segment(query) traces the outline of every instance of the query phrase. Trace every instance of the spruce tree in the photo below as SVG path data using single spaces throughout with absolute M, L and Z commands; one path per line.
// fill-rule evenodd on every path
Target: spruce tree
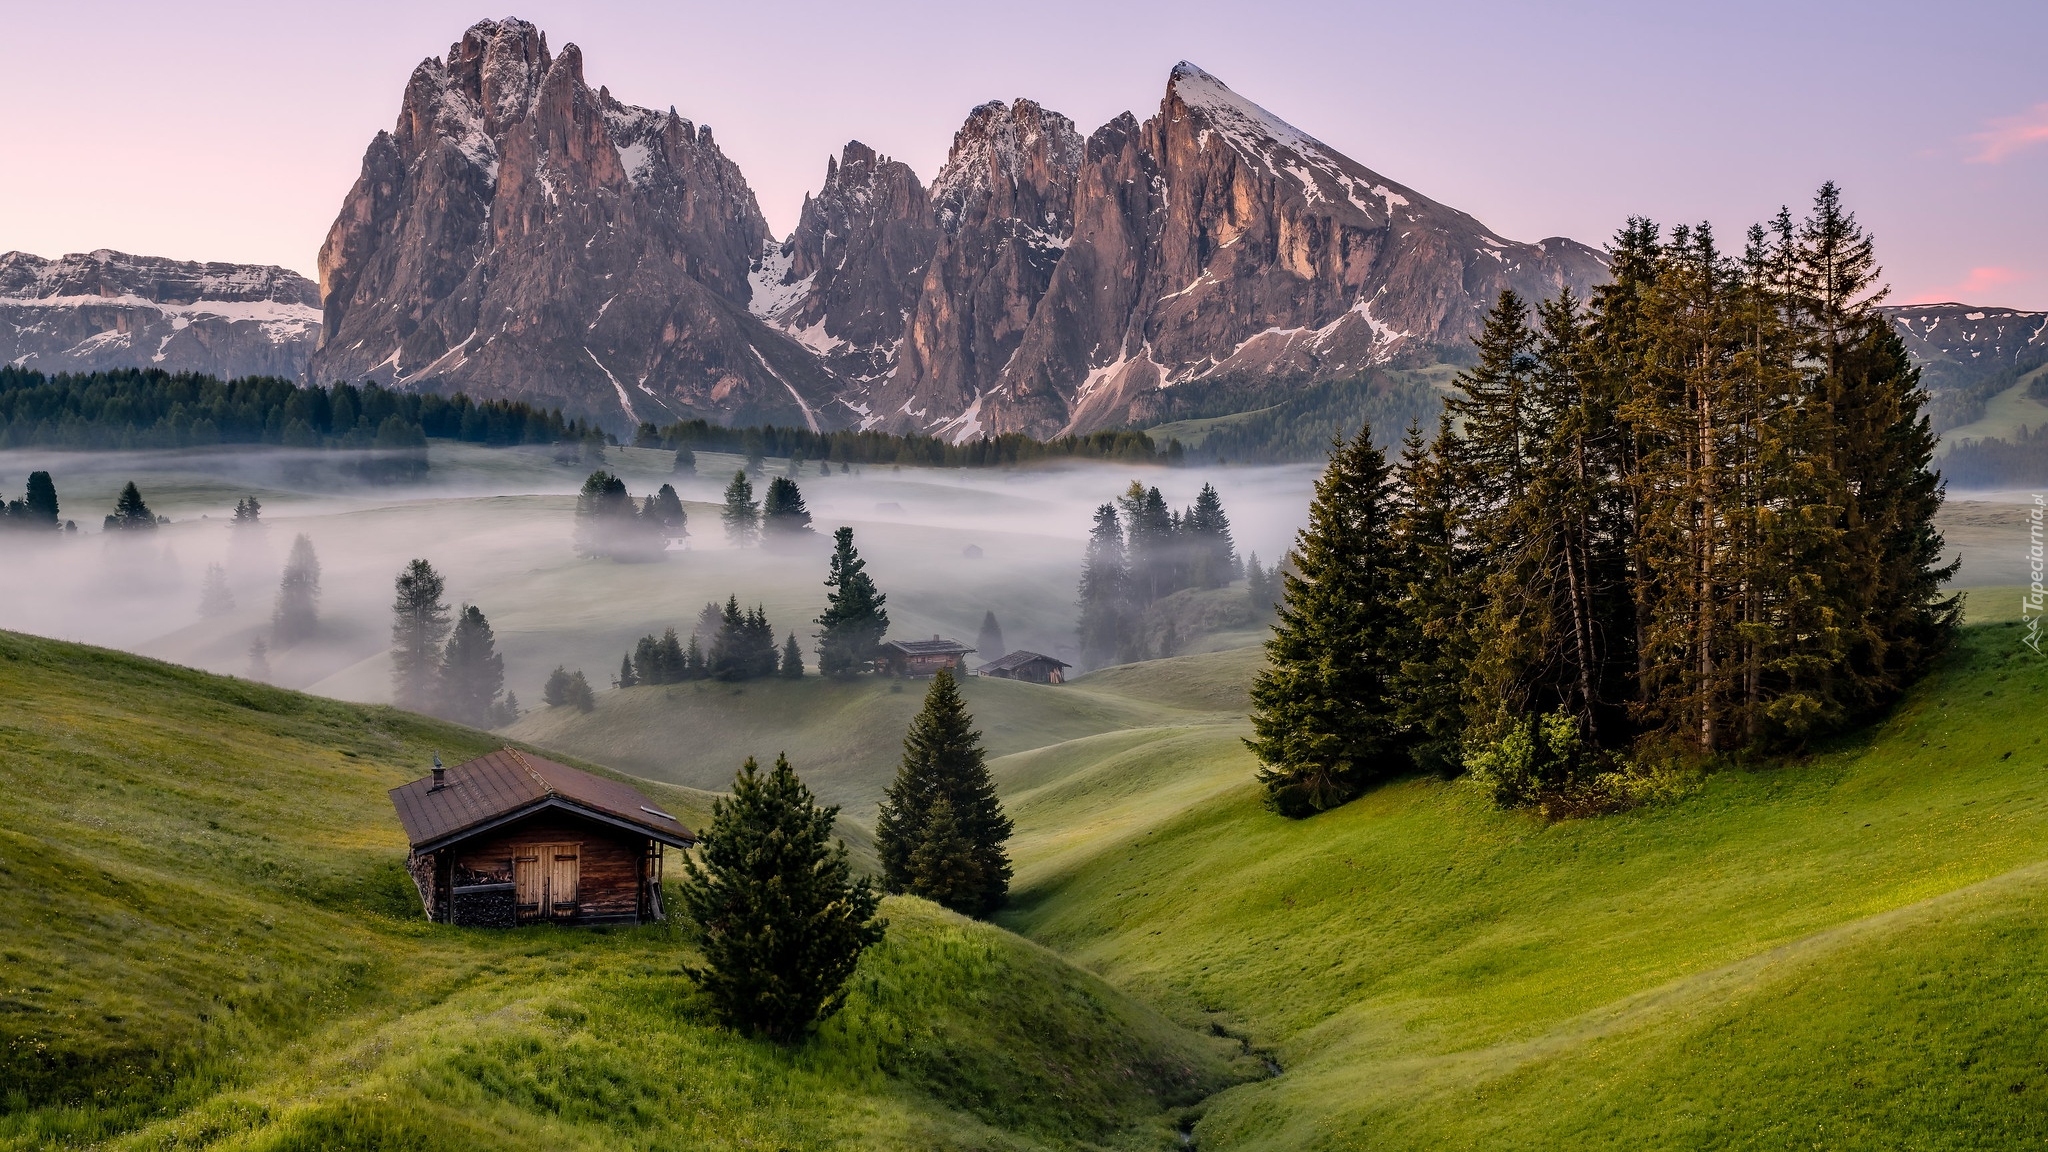
M 1252 687 L 1254 737 L 1245 742 L 1261 761 L 1260 775 L 1275 811 L 1302 817 L 1343 804 L 1368 784 L 1397 774 L 1411 765 L 1392 690 L 1399 674 L 1404 626 L 1397 599 L 1403 585 L 1394 532 L 1394 492 L 1384 456 L 1373 444 L 1367 427 L 1347 443 L 1338 442 L 1316 487 L 1307 527 L 1299 533 L 1274 634 L 1266 646 L 1269 662 Z
M 579 670 L 572 674 L 568 695 L 568 702 L 582 712 L 587 713 L 593 711 L 595 706 L 594 692 L 583 672 Z
M 729 597 L 711 646 L 708 664 L 712 677 L 723 681 L 734 682 L 749 678 L 752 672 L 748 618 L 738 605 L 736 595 Z
M 1221 587 L 1231 582 L 1238 565 L 1230 524 L 1218 493 L 1212 484 L 1205 483 L 1185 519 L 1186 530 L 1191 539 L 1191 582 L 1194 587 L 1209 588 Z
M 736 1030 L 787 1044 L 801 1038 L 815 1023 L 836 1011 L 862 951 L 881 940 L 887 923 L 873 918 L 880 901 L 865 878 L 852 879 L 844 845 L 830 841 L 837 807 L 820 807 L 782 756 L 765 778 L 750 757 L 735 777 L 730 796 L 716 801 L 699 852 L 684 857 L 683 908 L 702 930 L 703 967 L 687 969 L 722 1020 Z
M 753 487 L 745 471 L 735 472 L 724 493 L 724 505 L 721 516 L 727 541 L 735 547 L 750 547 L 757 543 L 760 535 L 760 509 L 754 498 Z
M 252 680 L 269 683 L 272 677 L 272 670 L 268 659 L 269 643 L 259 635 L 251 643 L 248 653 L 248 666 L 247 677 Z
M 310 540 L 305 534 L 295 537 L 282 574 L 273 613 L 272 627 L 274 643 L 282 647 L 288 647 L 312 637 L 319 628 L 318 605 L 321 590 L 320 565 Z
M 619 672 L 614 685 L 622 689 L 637 686 L 639 680 L 631 654 L 623 656 Z
M 224 567 L 216 562 L 208 565 L 202 585 L 199 607 L 199 613 L 202 618 L 216 618 L 232 611 L 235 605 L 233 595 L 228 583 Z
M 133 481 L 128 481 L 117 498 L 114 511 L 106 517 L 102 528 L 107 531 L 152 531 L 159 525 L 157 519 L 147 506 L 137 486 Z
M 664 482 L 654 496 L 657 518 L 666 536 L 673 538 L 687 537 L 687 513 L 674 486 Z
M 772 538 L 806 537 L 814 534 L 811 525 L 811 515 L 806 507 L 800 489 L 793 479 L 778 476 L 771 481 L 766 491 L 762 512 L 762 529 L 764 536 Z
M 984 916 L 1006 900 L 1011 868 L 1004 846 L 1013 828 L 998 799 L 980 739 L 950 671 L 942 669 L 934 677 L 923 706 L 906 733 L 903 760 L 877 815 L 876 842 L 888 890 L 926 897 L 967 915 Z M 942 838 L 961 837 L 966 849 L 949 843 L 930 848 L 927 854 L 958 864 L 964 858 L 964 871 L 938 882 L 920 874 L 915 858 L 934 837 L 933 808 L 943 800 L 948 827 L 938 830 Z
M 685 650 L 684 676 L 685 680 L 697 680 L 706 678 L 708 671 L 706 657 L 697 634 L 693 632 Z
M 694 452 L 689 446 L 683 446 L 676 450 L 672 467 L 672 473 L 680 475 L 694 475 L 696 471 L 696 460 Z
M 687 656 L 675 630 L 671 627 L 666 629 L 660 640 L 656 642 L 654 656 L 659 672 L 657 683 L 680 683 L 687 673 Z
M 448 605 L 442 600 L 446 580 L 424 559 L 413 559 L 395 579 L 391 652 L 393 665 L 393 699 L 399 706 L 419 710 L 432 709 L 439 676 L 439 662 L 450 627 Z
M 1129 596 L 1140 609 L 1175 590 L 1175 541 L 1171 514 L 1159 490 L 1134 481 L 1117 502 L 1125 533 L 1125 548 Z
M 1080 613 L 1078 629 L 1082 663 L 1087 668 L 1096 668 L 1135 658 L 1136 630 L 1135 612 L 1130 589 L 1131 578 L 1119 515 L 1114 504 L 1101 504 L 1095 511 L 1078 594 Z
M 803 656 L 793 631 L 789 634 L 783 647 L 778 672 L 781 677 L 787 679 L 802 679 L 804 672 Z
M 239 499 L 232 520 L 233 527 L 252 527 L 260 525 L 261 505 L 257 498 L 253 495 Z
M 835 544 L 825 584 L 828 589 L 826 611 L 815 621 L 821 630 L 817 633 L 820 675 L 845 677 L 860 673 L 872 663 L 889 626 L 885 595 L 879 592 L 853 544 L 853 529 L 843 526 L 835 531 Z
M 443 655 L 439 690 L 440 716 L 473 727 L 491 727 L 498 717 L 503 686 L 503 658 L 495 650 L 494 635 L 483 613 L 475 605 L 465 605 L 459 611 Z
M 57 494 L 49 472 L 38 470 L 30 473 L 26 486 L 24 503 L 27 526 L 55 531 L 60 525 L 59 506 Z
M 976 650 L 983 662 L 994 661 L 1007 654 L 1003 632 L 992 610 L 988 610 L 980 627 Z
M 1418 768 L 1448 776 L 1461 769 L 1466 718 L 1466 693 L 1474 640 L 1473 621 L 1481 605 L 1469 539 L 1460 532 L 1460 500 L 1455 463 L 1455 434 L 1448 416 L 1442 416 L 1434 442 L 1425 449 L 1419 427 L 1411 426 L 1405 437 L 1400 469 L 1401 489 L 1396 535 L 1402 585 L 1398 594 L 1408 641 L 1396 682 L 1397 722 L 1411 741 L 1410 757 Z

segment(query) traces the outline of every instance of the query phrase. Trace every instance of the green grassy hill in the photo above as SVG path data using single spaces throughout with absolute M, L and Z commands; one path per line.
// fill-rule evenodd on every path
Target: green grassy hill
M 843 682 L 812 677 L 795 682 L 772 679 L 730 684 L 708 681 L 601 692 L 591 714 L 564 707 L 532 710 L 509 730 L 520 738 L 567 751 L 650 778 L 707 788 L 727 787 L 738 758 L 753 754 L 765 763 L 785 751 L 819 795 L 846 807 L 849 814 L 868 821 L 901 757 L 903 733 L 921 705 L 929 681 L 868 677 Z M 962 691 L 991 752 L 997 756 L 1083 736 L 1172 723 L 1218 707 L 1231 708 L 1230 688 L 1214 689 L 1213 698 L 1178 699 L 1122 693 L 1112 673 L 1102 673 L 1104 690 L 1096 690 L 1096 676 L 1058 687 L 976 677 L 962 680 Z M 1237 661 L 1219 665 L 1226 680 L 1237 672 Z
M 1182 1109 L 1248 1071 L 1235 1043 L 1181 1028 L 1040 947 L 913 900 L 888 900 L 889 938 L 862 961 L 845 1011 L 795 1051 L 742 1040 L 711 1026 L 679 968 L 693 953 L 680 925 L 624 930 L 456 930 L 424 924 L 401 864 L 405 846 L 384 791 L 419 773 L 434 749 L 452 762 L 498 745 L 499 739 L 393 710 L 337 703 L 95 649 L 0 633 L 0 784 L 11 806 L 0 832 L 0 882 L 14 898 L 0 905 L 0 1148 L 264 1149 L 973 1148 L 1166 1147 Z M 655 797 L 694 825 L 706 820 L 707 794 L 649 783 Z
M 1065 953 L 1183 1020 L 1244 1035 L 1286 1071 L 1214 1097 L 1194 1134 L 1202 1149 L 1477 1148 L 2017 1147 L 2048 1141 L 2048 1051 L 2042 1006 L 2048 987 L 2048 664 L 2021 646 L 2015 625 L 1968 628 L 1958 654 L 1871 734 L 1784 764 L 1716 774 L 1690 794 L 1623 815 L 1554 824 L 1490 808 L 1472 787 L 1426 779 L 1397 782 L 1333 812 L 1295 823 L 1266 813 L 1235 723 L 1097 737 L 997 761 L 1017 821 L 1019 894 L 1003 922 Z M 1126 691 L 1181 671 L 1165 662 L 1119 670 Z

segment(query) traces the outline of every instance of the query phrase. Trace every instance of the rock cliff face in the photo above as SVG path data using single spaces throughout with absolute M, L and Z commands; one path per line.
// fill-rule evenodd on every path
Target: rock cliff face
M 350 379 L 532 401 L 624 424 L 699 416 L 736 422 L 813 423 L 832 391 L 831 376 L 811 353 L 750 314 L 751 272 L 769 236 L 752 192 L 705 128 L 678 116 L 622 104 L 584 81 L 581 52 L 572 44 L 551 56 L 543 33 L 522 20 L 477 23 L 442 59 L 427 59 L 414 71 L 395 127 L 375 137 L 318 258 L 326 329 L 310 370 L 317 380 Z
M 176 261 L 101 250 L 52 260 L 20 252 L 0 254 L 0 360 L 49 373 L 143 367 L 206 373 L 226 378 L 259 374 L 301 379 L 320 332 L 318 287 L 300 274 L 278 267 Z
M 887 370 L 877 358 L 848 402 L 870 423 L 953 436 L 1016 430 L 1047 436 L 1144 420 L 1168 388 L 1200 380 L 1314 382 L 1405 359 L 1427 360 L 1466 343 L 1503 287 L 1540 299 L 1568 286 L 1583 293 L 1606 275 L 1599 252 L 1561 237 L 1530 245 L 1503 239 L 1470 217 L 1370 171 L 1232 92 L 1218 79 L 1185 62 L 1173 71 L 1158 113 L 1142 124 L 1126 113 L 1082 141 L 1068 120 L 1027 101 L 978 107 L 963 127 L 930 195 L 930 219 L 940 238 L 909 314 L 905 339 Z M 831 332 L 840 301 L 805 302 Z

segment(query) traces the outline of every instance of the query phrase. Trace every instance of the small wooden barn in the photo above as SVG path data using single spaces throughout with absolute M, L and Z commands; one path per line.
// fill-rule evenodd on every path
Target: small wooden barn
M 501 927 L 547 922 L 563 924 L 644 923 L 664 918 L 660 891 L 664 849 L 693 846 L 697 837 L 637 789 L 508 747 L 448 769 L 437 763 L 431 775 L 389 791 L 412 848 L 407 862 L 429 921 L 459 925 Z
M 944 668 L 960 671 L 965 668 L 965 657 L 975 649 L 953 640 L 934 635 L 930 641 L 890 640 L 880 646 L 876 661 L 882 670 L 893 675 L 914 677 L 929 676 Z
M 1018 650 L 974 669 L 977 675 L 1046 684 L 1059 684 L 1063 682 L 1065 672 L 1071 665 L 1052 657 L 1030 651 Z

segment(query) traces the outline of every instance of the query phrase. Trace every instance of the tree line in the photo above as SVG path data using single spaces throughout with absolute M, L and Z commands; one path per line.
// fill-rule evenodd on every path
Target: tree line
M 659 426 L 643 422 L 636 431 L 633 444 L 639 447 L 728 453 L 756 459 L 771 457 L 834 464 L 874 464 L 962 468 L 997 467 L 1057 459 L 1083 459 L 1146 463 L 1179 463 L 1185 450 L 1176 440 L 1162 446 L 1141 430 L 1111 430 L 1041 441 L 1020 433 L 984 436 L 958 443 L 925 434 L 898 434 L 872 430 L 811 431 L 807 428 L 768 426 L 734 428 L 696 419 Z
M 1236 552 L 1229 521 L 1216 488 L 1205 482 L 1193 504 L 1180 511 L 1170 510 L 1159 489 L 1134 481 L 1121 496 L 1096 508 L 1078 593 L 1080 617 L 1077 629 L 1084 664 L 1090 667 L 1145 659 L 1151 654 L 1140 626 L 1145 607 L 1183 589 L 1220 588 L 1247 573 Z
M 1335 450 L 1284 578 L 1284 604 L 1254 696 L 1254 749 L 1275 807 L 1297 816 L 1341 804 L 1370 782 L 1413 769 L 1473 773 L 1502 804 L 1559 808 L 1606 803 L 1634 774 L 1663 761 L 1788 748 L 1863 721 L 1910 686 L 1948 645 L 1958 614 L 1933 517 L 1943 497 L 1917 374 L 1895 329 L 1880 313 L 1873 243 L 1827 184 L 1802 224 L 1783 211 L 1731 255 L 1707 225 L 1672 229 L 1632 219 L 1612 245 L 1612 280 L 1583 304 L 1568 292 L 1531 310 L 1511 292 L 1499 298 L 1432 439 L 1412 427 L 1395 466 L 1364 430 Z
M 26 368 L 0 366 L 0 447 L 42 446 L 81 449 L 177 448 L 229 444 L 396 449 L 418 448 L 429 438 L 493 445 L 541 444 L 603 436 L 586 421 L 565 419 L 559 409 L 544 410 L 524 402 L 402 392 L 371 383 L 302 386 L 279 377 L 247 377 L 228 380 L 196 373 L 170 373 L 157 369 L 126 369 L 48 376 Z
M 672 626 L 660 638 L 647 634 L 623 657 L 615 686 L 625 688 L 712 679 L 731 682 L 770 677 L 801 679 L 804 674 L 803 656 L 793 631 L 779 649 L 763 606 L 742 610 L 735 594 L 722 606 L 708 602 L 685 646 Z

